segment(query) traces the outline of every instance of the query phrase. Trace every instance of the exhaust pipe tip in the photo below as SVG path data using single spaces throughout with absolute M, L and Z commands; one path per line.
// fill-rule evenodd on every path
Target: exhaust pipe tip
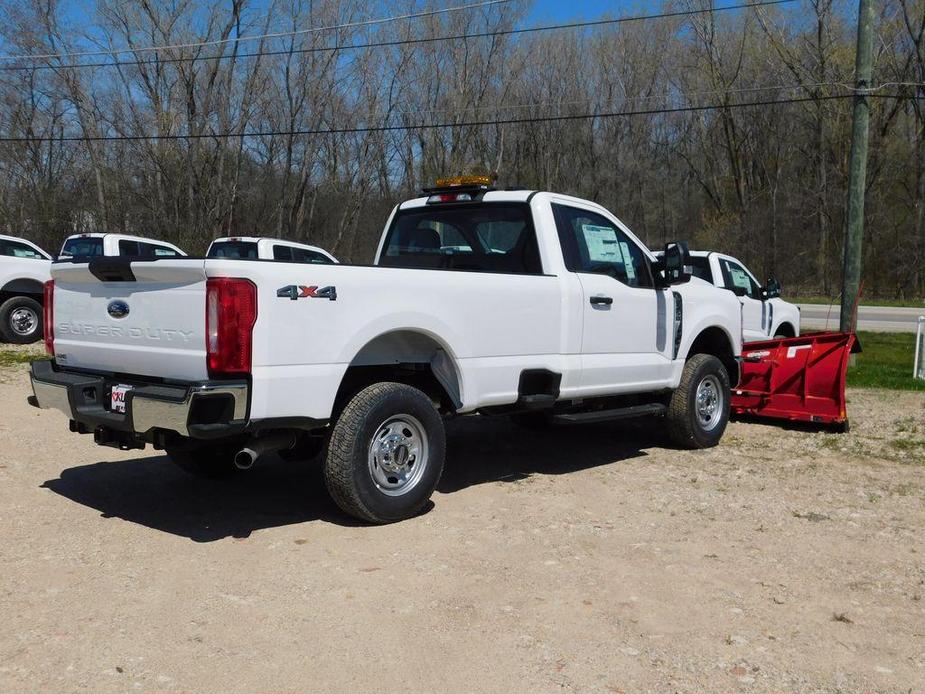
M 253 438 L 249 441 L 248 445 L 237 452 L 234 457 L 234 465 L 241 470 L 246 470 L 251 468 L 259 457 L 269 452 L 292 448 L 296 442 L 296 436 L 291 431 L 277 434 Z
M 252 450 L 248 448 L 244 448 L 236 453 L 234 459 L 234 463 L 235 467 L 241 470 L 248 470 L 253 466 L 257 458 L 257 454 Z

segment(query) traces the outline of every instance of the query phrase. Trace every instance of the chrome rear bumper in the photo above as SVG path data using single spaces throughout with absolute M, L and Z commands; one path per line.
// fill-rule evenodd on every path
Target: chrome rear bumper
M 86 372 L 59 370 L 51 359 L 32 363 L 30 378 L 34 395 L 29 400 L 34 406 L 45 409 L 57 409 L 87 430 L 92 431 L 100 427 L 147 437 L 155 430 L 163 430 L 194 438 L 215 438 L 243 431 L 247 422 L 249 386 L 246 381 L 221 381 L 171 384 L 143 382 L 134 379 L 124 380 L 118 377 Z M 111 391 L 114 385 L 132 386 L 126 395 L 124 413 L 112 411 L 110 407 Z

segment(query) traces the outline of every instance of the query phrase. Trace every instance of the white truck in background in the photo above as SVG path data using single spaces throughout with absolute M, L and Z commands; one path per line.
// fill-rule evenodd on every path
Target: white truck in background
M 780 298 L 780 283 L 771 277 L 763 287 L 752 272 L 739 260 L 731 256 L 713 251 L 690 251 L 693 275 L 718 287 L 729 290 L 738 296 L 743 308 L 743 335 L 746 343 L 777 337 L 796 337 L 800 335 L 800 308 Z
M 252 262 L 227 258 L 138 260 L 110 258 L 54 263 L 47 293 L 46 345 L 51 358 L 31 365 L 32 405 L 64 411 L 74 432 L 93 435 L 96 443 L 127 449 L 153 444 L 190 473 L 213 477 L 248 468 L 268 450 L 288 457 L 309 457 L 323 446 L 325 485 L 343 511 L 375 524 L 400 520 L 420 513 L 439 481 L 445 456 L 444 417 L 470 414 L 511 415 L 528 424 L 591 422 L 645 415 L 664 418 L 666 430 L 677 445 L 696 448 L 717 445 L 725 428 L 741 350 L 741 305 L 732 293 L 690 279 L 686 246 L 673 242 L 658 261 L 615 216 L 594 202 L 548 192 L 494 190 L 483 180 L 451 180 L 397 206 L 389 217 L 372 266 Z
M 9 343 L 22 344 L 34 342 L 42 338 L 42 308 L 44 283 L 50 279 L 51 256 L 33 242 L 17 237 L 0 235 L 0 338 Z
M 115 233 L 83 233 L 70 236 L 63 242 L 58 258 L 63 259 L 86 259 L 105 256 L 110 257 L 126 256 L 160 258 L 185 257 L 186 253 L 174 245 L 163 241 L 137 236 Z
M 335 264 L 339 261 L 332 255 L 320 247 L 269 237 L 225 237 L 216 239 L 211 243 L 206 255 L 207 258 L 226 258 L 260 260 L 274 260 L 301 263 L 318 264 Z

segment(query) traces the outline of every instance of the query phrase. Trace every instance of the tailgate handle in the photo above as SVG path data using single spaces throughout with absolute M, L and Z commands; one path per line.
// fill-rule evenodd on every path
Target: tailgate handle
M 88 269 L 96 278 L 103 282 L 120 281 L 127 281 L 134 282 L 136 279 L 132 271 L 130 258 L 116 258 L 108 257 L 106 258 L 94 258 L 89 261 Z

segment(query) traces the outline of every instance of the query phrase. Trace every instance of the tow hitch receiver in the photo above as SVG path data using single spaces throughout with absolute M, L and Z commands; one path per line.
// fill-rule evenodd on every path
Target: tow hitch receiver
M 815 423 L 844 431 L 848 431 L 848 419 L 846 410 L 845 383 L 850 354 L 860 352 L 861 347 L 854 333 L 812 333 L 793 338 L 785 338 L 749 343 L 744 347 L 739 385 L 732 392 L 731 407 L 734 414 Z
M 143 450 L 146 446 L 145 442 L 137 437 L 134 433 L 115 430 L 102 426 L 98 426 L 94 431 L 94 442 L 99 445 L 107 446 L 117 448 L 121 450 Z

